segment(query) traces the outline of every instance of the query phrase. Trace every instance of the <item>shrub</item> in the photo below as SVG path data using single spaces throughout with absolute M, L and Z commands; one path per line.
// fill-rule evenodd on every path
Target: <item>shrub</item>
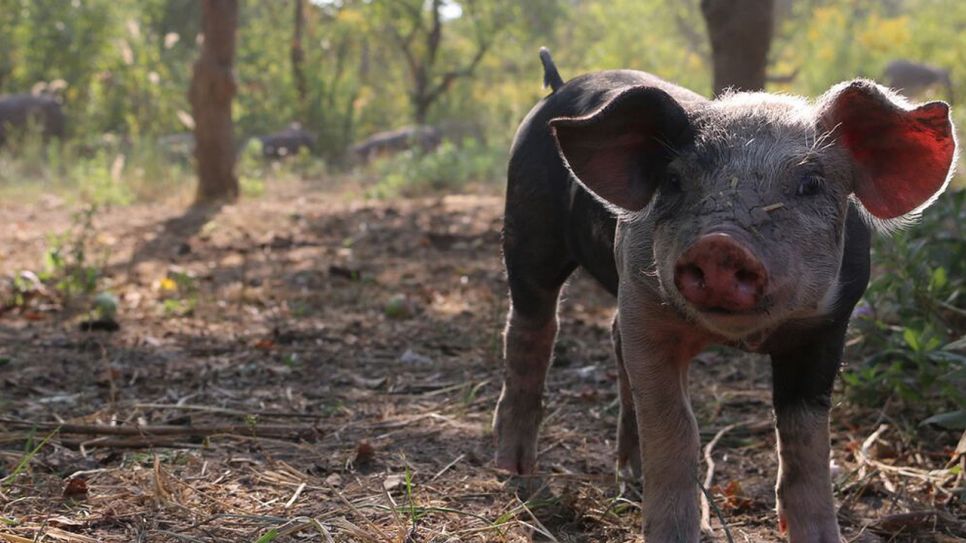
M 440 192 L 454 192 L 463 189 L 470 183 L 490 183 L 505 176 L 506 146 L 486 146 L 471 139 L 459 146 L 448 140 L 432 151 L 424 153 L 418 150 L 410 150 L 385 159 L 377 160 L 371 167 L 379 177 L 379 182 L 367 192 L 369 196 L 379 198 L 398 196 L 420 196 Z
M 962 225 L 966 220 L 966 189 L 945 193 L 923 216 L 920 224 L 890 236 L 879 236 L 873 247 L 874 274 L 863 301 L 857 308 L 854 329 L 858 334 L 859 362 L 847 368 L 843 375 L 847 393 L 853 400 L 866 404 L 881 405 L 886 397 L 894 396 L 910 407 L 917 406 L 928 410 L 961 406 L 966 398 L 966 341 L 966 279 L 966 240 L 962 235 Z

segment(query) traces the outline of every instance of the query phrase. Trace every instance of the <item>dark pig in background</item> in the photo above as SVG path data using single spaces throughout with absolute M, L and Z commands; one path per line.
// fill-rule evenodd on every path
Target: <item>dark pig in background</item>
M 0 96 L 0 145 L 4 144 L 9 138 L 30 128 L 33 123 L 41 133 L 45 141 L 53 137 L 64 138 L 66 126 L 66 116 L 61 105 L 55 98 L 46 95 L 22 94 Z
M 353 146 L 350 151 L 354 159 L 360 162 L 365 163 L 378 156 L 389 155 L 412 149 L 419 149 L 426 152 L 436 148 L 442 142 L 442 134 L 437 128 L 426 125 L 416 125 L 403 127 L 395 130 L 376 133 Z
M 269 158 L 280 159 L 289 156 L 297 155 L 301 148 L 305 148 L 311 151 L 313 150 L 317 139 L 316 135 L 305 129 L 298 123 L 294 123 L 287 128 L 271 134 L 257 137 L 262 145 L 262 153 L 265 158 Z
M 618 298 L 613 329 L 619 380 L 618 466 L 625 478 L 643 478 L 643 530 L 648 542 L 699 542 L 697 469 L 700 439 L 687 391 L 689 361 L 710 344 L 723 344 L 770 356 L 773 369 L 773 401 L 778 437 L 777 505 L 781 528 L 794 543 L 837 543 L 840 539 L 830 479 L 829 410 L 832 385 L 841 362 L 847 323 L 869 280 L 871 230 L 893 228 L 910 221 L 943 192 L 951 176 L 957 148 L 948 106 L 938 101 L 919 106 L 868 80 L 840 83 L 815 101 L 763 93 L 731 93 L 712 100 L 643 72 L 619 70 L 586 74 L 564 83 L 544 50 L 545 80 L 554 91 L 531 110 L 516 133 L 509 164 L 503 247 L 511 300 L 505 336 L 505 380 L 494 418 L 497 466 L 516 474 L 534 474 L 544 384 L 557 332 L 557 303 L 562 284 L 580 266 Z
M 884 72 L 886 84 L 898 91 L 910 97 L 915 97 L 936 86 L 942 86 L 950 103 L 954 102 L 954 91 L 949 71 L 942 68 L 905 60 L 894 60 L 888 64 Z

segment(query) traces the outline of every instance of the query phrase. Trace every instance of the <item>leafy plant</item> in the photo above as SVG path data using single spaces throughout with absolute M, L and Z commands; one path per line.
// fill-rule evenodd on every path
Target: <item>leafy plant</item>
M 410 150 L 376 162 L 373 168 L 380 180 L 367 194 L 372 197 L 383 198 L 399 196 L 421 196 L 434 193 L 458 191 L 473 182 L 486 183 L 501 179 L 505 173 L 506 147 L 487 147 L 469 138 L 460 146 L 448 140 L 432 151 Z
M 966 329 L 966 241 L 961 234 L 961 226 L 966 220 L 966 190 L 948 192 L 925 212 L 921 224 L 876 241 L 874 248 L 874 276 L 856 313 L 855 328 L 859 335 L 860 362 L 848 368 L 843 374 L 847 393 L 853 400 L 866 404 L 879 404 L 890 394 L 907 404 L 932 409 L 961 405 L 966 398 L 966 344 L 963 340 Z
M 95 292 L 102 273 L 103 262 L 97 263 L 91 261 L 89 250 L 95 234 L 93 220 L 98 210 L 97 206 L 91 205 L 74 215 L 72 229 L 64 234 L 51 237 L 44 255 L 44 270 L 38 277 L 46 283 L 52 284 L 55 290 L 61 294 L 65 303 L 69 303 L 73 297 L 80 295 L 89 295 Z
M 166 315 L 187 316 L 193 313 L 199 301 L 199 289 L 195 277 L 188 272 L 180 271 L 171 271 L 165 278 L 160 281 L 159 288 L 162 299 L 162 307 Z

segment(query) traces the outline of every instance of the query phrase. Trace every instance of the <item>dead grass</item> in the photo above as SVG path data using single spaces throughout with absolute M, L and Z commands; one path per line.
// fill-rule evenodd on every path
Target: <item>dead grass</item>
M 252 541 L 442 542 L 447 541 L 640 541 L 638 503 L 622 497 L 612 471 L 617 405 L 609 336 L 612 300 L 588 279 L 578 276 L 568 289 L 542 433 L 540 491 L 523 503 L 491 465 L 490 416 L 500 387 L 500 332 L 507 303 L 498 246 L 502 203 L 497 196 L 464 196 L 392 202 L 353 201 L 302 187 L 212 213 L 181 214 L 176 207 L 143 206 L 102 210 L 95 219 L 97 251 L 108 251 L 103 284 L 120 297 L 119 333 L 80 332 L 84 300 L 64 304 L 39 296 L 0 315 L 0 541 Z M 916 428 L 893 411 L 867 412 L 837 404 L 833 444 L 840 518 L 849 541 L 955 541 L 964 536 L 962 494 L 962 451 L 955 453 L 957 436 Z M 709 454 L 715 462 L 711 494 L 736 541 L 777 541 L 773 488 L 775 462 L 770 421 L 769 367 L 759 358 L 713 350 L 694 364 L 692 393 L 705 444 L 721 432 Z M 0 262 L 6 275 L 38 268 L 47 234 L 68 228 L 71 210 L 56 202 L 4 208 L 6 228 L 0 234 Z M 714 541 L 726 540 L 716 514 L 710 513 Z M 124 429 L 105 436 L 104 426 Z

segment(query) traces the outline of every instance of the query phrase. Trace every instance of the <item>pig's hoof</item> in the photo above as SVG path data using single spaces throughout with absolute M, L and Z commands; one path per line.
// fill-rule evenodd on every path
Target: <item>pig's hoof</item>
M 631 502 L 640 504 L 643 500 L 643 495 L 642 490 L 643 486 L 642 482 L 623 479 L 618 480 L 619 488 L 619 496 Z
M 496 468 L 507 471 L 513 475 L 531 475 L 535 470 L 535 465 L 536 461 L 535 454 L 535 446 L 517 439 L 506 439 L 498 438 L 496 458 Z
M 541 476 L 535 475 L 528 475 L 524 476 L 514 475 L 507 479 L 504 487 L 511 491 L 521 500 L 525 501 L 537 498 L 539 499 L 552 498 L 552 495 L 546 482 Z
M 641 456 L 639 446 L 628 446 L 626 440 L 619 440 L 616 469 L 618 478 L 623 481 L 633 481 L 640 482 L 642 478 L 642 471 Z
M 635 481 L 640 482 L 642 478 L 642 470 L 640 460 L 629 460 L 618 458 L 616 469 L 617 475 L 619 479 L 629 481 Z
M 538 395 L 535 402 L 531 401 L 526 405 L 521 405 L 521 401 L 504 396 L 498 405 L 494 421 L 494 429 L 496 441 L 496 466 L 515 475 L 529 475 L 535 471 L 537 444 L 537 433 L 541 416 L 541 408 Z
M 800 516 L 796 519 L 790 519 L 783 509 L 779 513 L 779 531 L 788 538 L 789 543 L 842 543 L 842 539 L 837 524 L 834 520 L 824 521 L 819 520 L 812 516 Z
M 635 473 L 631 465 L 627 464 L 621 466 L 619 463 L 616 469 L 617 480 L 621 496 L 633 501 L 641 501 L 642 497 L 641 489 L 643 488 L 643 482 L 640 472 Z

